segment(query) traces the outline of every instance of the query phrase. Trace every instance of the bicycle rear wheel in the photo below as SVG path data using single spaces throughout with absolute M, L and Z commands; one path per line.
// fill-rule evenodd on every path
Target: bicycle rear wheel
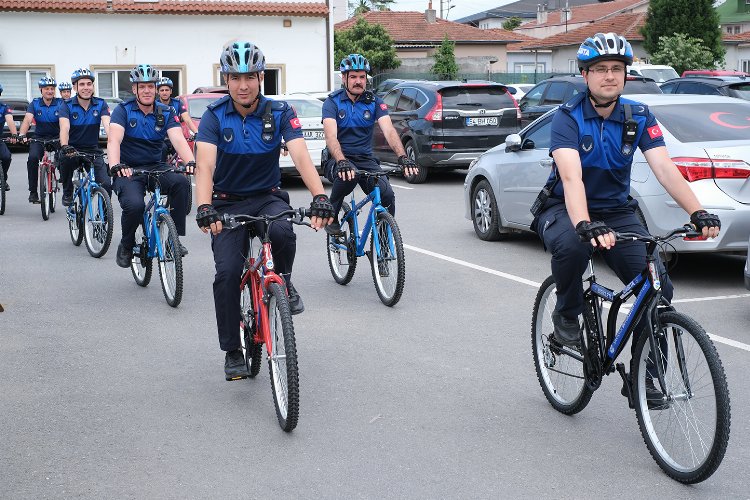
M 553 331 L 552 314 L 556 305 L 556 287 L 553 277 L 549 276 L 542 284 L 537 294 L 534 305 L 531 330 L 532 350 L 537 377 L 546 398 L 555 409 L 563 414 L 570 415 L 577 413 L 584 409 L 592 397 L 592 392 L 586 388 L 583 367 L 583 363 L 569 354 L 575 354 L 567 348 L 560 349 L 555 345 L 550 344 L 549 338 Z
M 45 221 L 49 219 L 51 207 L 49 193 L 49 181 L 48 177 L 49 173 L 49 167 L 45 165 L 40 165 L 38 173 L 39 193 L 40 205 L 42 217 Z
M 405 259 L 401 234 L 394 217 L 387 212 L 380 212 L 377 216 L 370 243 L 370 260 L 373 279 L 380 300 L 387 306 L 393 306 L 400 300 L 405 282 Z M 377 233 L 378 244 L 376 249 L 375 237 Z
M 85 232 L 85 239 L 87 250 L 92 257 L 99 258 L 107 252 L 111 242 L 113 231 L 113 212 L 110 199 L 108 194 L 103 187 L 97 185 L 91 192 L 90 205 L 84 209 L 83 213 Z
M 162 286 L 164 296 L 168 304 L 172 307 L 177 307 L 181 301 L 183 289 L 183 276 L 181 247 L 175 224 L 171 217 L 165 213 L 159 213 L 157 222 L 158 230 L 158 243 L 161 248 L 161 256 L 159 259 L 159 270 Z
M 4 170 L 0 165 L 0 215 L 4 215 L 5 211 L 6 197 L 6 176 Z
M 136 230 L 135 235 L 136 244 L 134 251 L 133 258 L 131 262 L 131 272 L 137 284 L 142 287 L 146 287 L 150 282 L 152 275 L 153 263 L 153 259 L 148 256 L 149 248 L 149 243 L 143 228 L 143 224 L 139 224 Z
M 57 198 L 57 194 L 59 190 L 59 184 L 56 173 L 56 169 L 52 166 L 50 172 L 48 175 L 49 179 L 50 192 L 49 196 L 50 206 L 50 212 L 55 214 L 56 208 Z
M 190 214 L 192 210 L 193 200 L 193 191 L 192 176 L 188 175 L 187 174 L 188 184 L 188 196 L 187 201 L 188 201 L 186 210 L 186 214 Z
M 259 373 L 262 358 L 262 343 L 255 342 L 254 338 L 257 330 L 257 324 L 255 320 L 255 309 L 252 300 L 252 294 L 249 283 L 241 289 L 241 318 L 240 331 L 245 351 L 245 357 L 248 371 L 252 379 Z
M 83 225 L 83 213 L 80 192 L 76 192 L 74 196 L 71 206 L 68 207 L 67 218 L 68 216 L 69 230 L 70 236 L 72 241 L 75 246 L 79 246 L 83 240 L 84 236 Z
M 279 283 L 273 283 L 269 286 L 268 323 L 271 344 L 268 360 L 274 403 L 279 424 L 284 431 L 289 432 L 297 426 L 299 411 L 299 385 L 296 346 L 292 316 L 289 307 L 286 291 Z
M 357 263 L 356 246 L 356 237 L 354 233 L 354 221 L 350 217 L 345 223 L 343 222 L 341 228 L 345 234 L 341 236 L 337 236 L 327 235 L 327 252 L 329 267 L 334 280 L 341 285 L 345 285 L 350 282 L 355 272 Z M 338 220 L 342 221 L 345 215 L 349 212 L 350 208 L 348 204 L 344 202 L 338 214 Z
M 715 347 L 701 326 L 690 317 L 676 312 L 662 312 L 659 317 L 662 328 L 660 334 L 664 336 L 655 342 L 655 356 L 652 355 L 652 346 L 648 334 L 640 335 L 635 350 L 632 376 L 636 415 L 641 432 L 650 453 L 660 467 L 672 478 L 680 482 L 691 484 L 703 481 L 714 473 L 722 461 L 727 447 L 730 430 L 730 406 L 729 393 L 723 367 Z M 660 359 L 663 368 L 666 387 L 661 387 L 654 359 Z

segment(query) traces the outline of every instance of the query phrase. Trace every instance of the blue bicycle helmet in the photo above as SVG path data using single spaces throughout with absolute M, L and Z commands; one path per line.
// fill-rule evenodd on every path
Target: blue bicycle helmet
M 146 64 L 141 64 L 132 69 L 130 73 L 130 83 L 155 83 L 159 80 L 159 76 L 157 70 L 153 66 Z
M 61 82 L 60 84 L 59 82 L 58 88 L 60 91 L 71 90 L 72 90 L 72 86 L 70 83 L 66 82 Z
M 592 65 L 598 62 L 606 60 L 615 60 L 624 62 L 627 65 L 632 65 L 633 61 L 633 51 L 630 43 L 622 36 L 609 32 L 611 33 L 597 33 L 593 36 L 586 39 L 579 48 L 577 54 L 577 58 L 579 69 L 586 70 Z
M 340 64 L 340 71 L 342 74 L 351 71 L 364 71 L 367 73 L 369 73 L 371 69 L 368 61 L 365 57 L 360 54 L 350 54 L 343 59 Z
M 251 42 L 243 41 L 239 41 L 226 45 L 223 49 L 220 58 L 220 62 L 221 72 L 225 74 L 236 74 L 261 72 L 265 70 L 265 57 L 261 50 Z
M 93 83 L 95 79 L 91 71 L 87 68 L 79 68 L 74 71 L 71 76 L 71 82 L 74 84 L 80 80 L 85 78 L 91 80 Z
M 51 86 L 56 87 L 57 85 L 55 79 L 50 77 L 42 77 L 38 82 L 38 86 L 40 89 L 44 87 Z
M 157 88 L 159 88 L 163 86 L 168 86 L 171 90 L 173 87 L 173 83 L 171 79 L 167 77 L 163 77 L 158 80 L 157 84 Z

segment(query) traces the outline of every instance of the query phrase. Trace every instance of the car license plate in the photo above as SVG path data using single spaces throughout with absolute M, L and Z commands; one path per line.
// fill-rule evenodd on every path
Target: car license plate
M 303 136 L 305 139 L 316 140 L 321 140 L 325 138 L 324 136 L 324 132 L 321 130 L 303 130 Z
M 16 121 L 18 120 L 14 121 L 17 128 L 17 129 L 20 128 L 21 124 L 21 121 Z
M 498 117 L 466 117 L 466 126 L 498 126 Z

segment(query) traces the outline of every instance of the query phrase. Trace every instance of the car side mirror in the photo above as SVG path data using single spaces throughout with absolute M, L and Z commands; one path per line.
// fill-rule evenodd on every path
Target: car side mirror
M 510 87 L 508 87 L 507 90 L 510 94 L 515 95 L 517 93 L 517 89 Z
M 505 144 L 505 152 L 515 152 L 521 150 L 521 136 L 518 134 L 511 134 L 506 137 Z
M 535 144 L 533 140 L 531 139 L 526 139 L 525 141 L 524 139 L 521 149 L 524 150 L 528 150 L 533 149 L 535 148 Z

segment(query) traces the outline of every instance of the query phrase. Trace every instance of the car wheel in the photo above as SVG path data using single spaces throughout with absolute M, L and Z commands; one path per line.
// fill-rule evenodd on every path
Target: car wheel
M 419 165 L 418 154 L 412 140 L 408 140 L 405 145 L 406 156 L 417 164 L 418 168 L 418 172 L 416 176 L 411 176 L 405 175 L 406 182 L 414 184 L 424 183 L 427 177 L 428 172 L 428 168 L 425 166 Z
M 481 180 L 474 188 L 472 192 L 471 210 L 474 229 L 477 235 L 481 240 L 488 241 L 495 241 L 503 239 L 507 234 L 500 232 L 500 214 L 494 194 L 488 180 Z

